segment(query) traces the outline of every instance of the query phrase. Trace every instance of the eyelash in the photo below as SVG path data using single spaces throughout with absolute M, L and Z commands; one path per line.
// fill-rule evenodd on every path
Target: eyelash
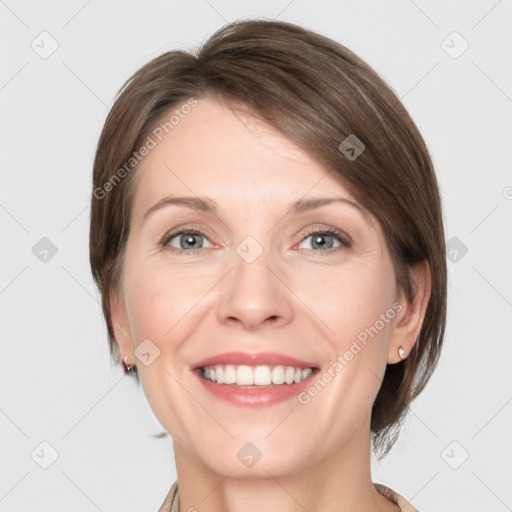
M 323 250 L 305 249 L 317 253 L 322 253 L 331 254 L 345 248 L 349 248 L 352 246 L 352 242 L 346 234 L 334 228 L 324 228 L 320 229 L 316 229 L 299 234 L 299 242 L 301 242 L 310 236 L 318 233 L 321 234 L 328 234 L 334 236 L 341 244 L 341 246 L 334 248 Z M 200 251 L 201 249 L 196 250 L 192 249 L 179 249 L 169 246 L 168 243 L 175 237 L 179 235 L 189 234 L 198 235 L 208 238 L 204 233 L 197 229 L 193 228 L 182 228 L 181 230 L 166 234 L 160 243 L 163 248 L 172 252 L 180 255 L 184 253 L 189 254 Z

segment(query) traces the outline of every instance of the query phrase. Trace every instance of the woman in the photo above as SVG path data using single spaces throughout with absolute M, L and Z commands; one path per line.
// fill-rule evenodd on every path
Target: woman
M 397 97 L 367 64 L 338 43 L 290 23 L 257 20 L 232 23 L 215 33 L 195 55 L 179 51 L 168 52 L 145 65 L 125 85 L 107 119 L 99 141 L 94 166 L 90 235 L 90 258 L 93 276 L 100 290 L 113 360 L 141 383 L 152 410 L 173 440 L 177 477 L 159 511 L 212 510 L 415 511 L 413 505 L 392 489 L 371 481 L 370 448 L 383 458 L 394 443 L 410 403 L 422 391 L 437 364 L 444 335 L 446 310 L 446 263 L 441 204 L 434 170 L 422 137 Z

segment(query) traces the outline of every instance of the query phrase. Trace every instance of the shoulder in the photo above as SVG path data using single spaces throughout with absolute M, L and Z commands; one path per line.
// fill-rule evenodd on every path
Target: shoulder
M 411 503 L 402 496 L 390 488 L 382 484 L 374 483 L 374 486 L 378 492 L 384 496 L 397 504 L 400 508 L 402 512 L 419 512 Z
M 382 484 L 374 483 L 375 488 L 378 492 L 397 504 L 400 508 L 402 512 L 419 512 L 411 503 L 402 496 L 390 488 Z M 164 501 L 158 511 L 159 512 L 178 512 L 178 483 L 176 480 L 172 485 Z
M 176 480 L 172 485 L 164 501 L 158 510 L 158 512 L 178 512 L 178 483 Z

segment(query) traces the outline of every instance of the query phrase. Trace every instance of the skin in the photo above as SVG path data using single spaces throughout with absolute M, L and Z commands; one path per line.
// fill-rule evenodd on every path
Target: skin
M 430 276 L 427 263 L 419 266 L 415 274 L 417 295 L 411 304 L 396 287 L 391 260 L 380 226 L 369 213 L 341 201 L 295 215 L 286 215 L 290 203 L 301 198 L 342 197 L 357 203 L 338 178 L 324 169 L 288 139 L 247 113 L 235 113 L 207 96 L 144 158 L 139 172 L 120 290 L 112 295 L 111 306 L 121 357 L 128 356 L 127 363 L 137 365 L 143 388 L 153 412 L 173 439 L 182 512 L 194 507 L 202 512 L 217 511 L 395 511 L 399 508 L 373 488 L 370 466 L 370 413 L 387 365 L 399 362 L 399 345 L 409 354 L 419 333 L 430 294 Z M 278 352 L 314 362 L 323 369 L 331 366 L 339 354 L 346 352 L 357 335 L 374 324 L 395 302 L 403 307 L 306 406 L 295 398 L 261 409 L 242 408 L 224 402 L 208 393 L 190 368 L 201 359 L 234 350 Z M 184 196 L 206 196 L 217 202 L 217 214 L 172 205 L 155 211 L 144 220 L 145 211 L 169 194 Z M 248 235 L 254 238 L 264 251 L 253 263 L 247 263 L 235 250 Z M 352 240 L 351 247 L 343 246 L 336 236 L 324 235 L 325 246 L 313 245 L 318 236 L 310 236 L 308 231 L 336 227 Z M 134 350 L 143 339 L 150 339 L 160 354 L 146 366 L 136 357 Z M 236 457 L 239 450 L 250 441 L 263 455 L 250 469 Z M 192 249 L 186 236 L 177 235 L 164 247 L 159 244 L 166 234 L 183 228 L 201 230 Z M 182 255 L 169 249 L 189 248 Z

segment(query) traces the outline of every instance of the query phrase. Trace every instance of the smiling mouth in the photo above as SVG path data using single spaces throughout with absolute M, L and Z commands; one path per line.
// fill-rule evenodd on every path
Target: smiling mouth
M 308 379 L 320 369 L 316 367 L 304 368 L 300 367 L 283 365 L 276 365 L 272 366 L 266 365 L 249 366 L 249 365 L 218 364 L 204 367 L 199 367 L 194 370 L 197 375 L 204 380 L 215 384 L 228 385 L 233 387 L 250 388 L 260 388 L 282 386 L 288 386 L 300 383 Z

